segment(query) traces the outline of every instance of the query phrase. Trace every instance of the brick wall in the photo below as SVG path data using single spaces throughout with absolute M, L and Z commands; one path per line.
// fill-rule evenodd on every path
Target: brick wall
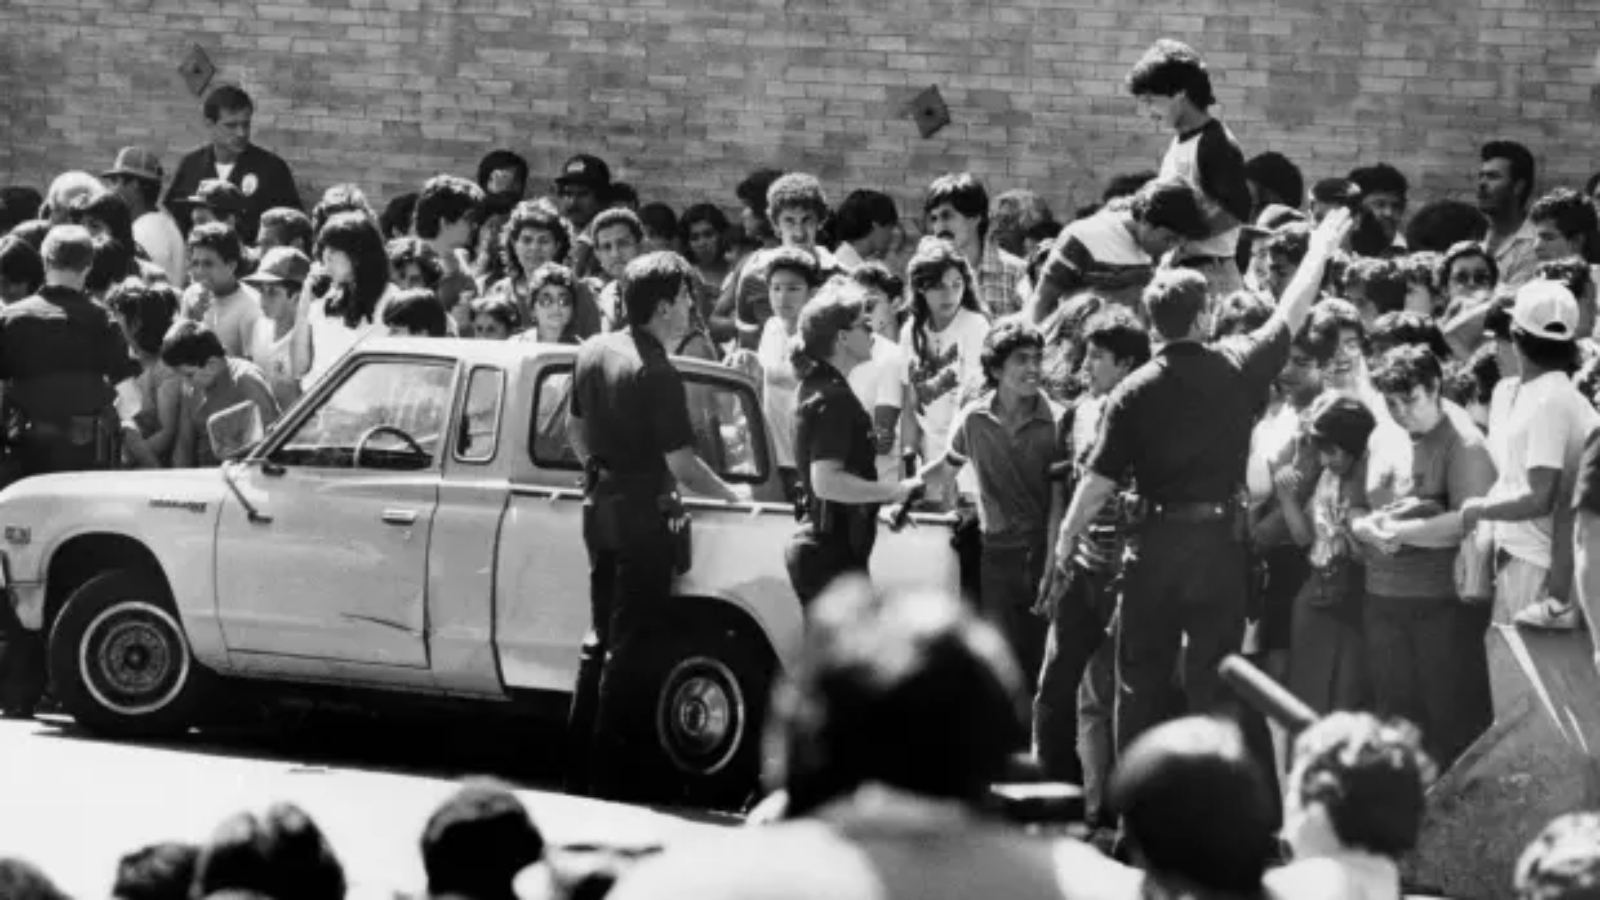
M 625 0 L 6 0 L 0 4 L 0 179 L 42 185 L 64 168 L 105 168 L 119 145 L 144 142 L 164 153 L 168 167 L 205 136 L 199 108 L 176 72 L 180 56 L 195 41 L 207 48 L 224 78 L 241 82 L 257 99 L 257 141 L 288 158 L 311 197 L 334 181 L 354 180 L 380 201 L 439 171 L 471 173 L 483 151 L 512 146 L 546 174 L 577 148 L 598 152 L 645 197 L 682 205 L 705 197 L 732 206 L 731 188 L 743 172 L 760 164 L 810 169 L 839 197 L 853 186 L 884 186 L 911 208 L 930 177 L 970 167 L 992 187 L 1032 186 L 1060 210 L 1090 201 L 1110 175 L 1154 165 L 1166 139 L 1138 116 L 1122 85 L 1126 70 L 1150 41 L 1167 34 L 1191 41 L 1213 66 L 1222 113 L 1250 152 L 1282 150 L 1314 179 L 1382 158 L 1410 175 L 1419 198 L 1470 192 L 1478 143 L 1494 135 L 1523 139 L 1540 158 L 1542 185 L 1579 181 L 1600 166 L 1596 59 L 1600 19 L 1593 0 L 1164 0 L 1135 4 L 1117 0 Z M 928 141 L 903 114 L 905 101 L 930 83 L 941 86 L 955 121 Z

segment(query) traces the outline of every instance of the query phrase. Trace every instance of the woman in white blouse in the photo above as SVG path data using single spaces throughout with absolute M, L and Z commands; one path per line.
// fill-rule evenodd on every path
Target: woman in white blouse
M 318 236 L 316 254 L 327 277 L 321 280 L 314 272 L 302 293 L 291 343 L 291 366 L 307 391 L 346 353 L 375 332 L 382 334 L 381 308 L 395 289 L 390 282 L 387 254 L 377 223 L 363 213 L 347 212 L 331 217 Z M 321 296 L 314 296 L 316 284 L 324 280 L 332 283 Z

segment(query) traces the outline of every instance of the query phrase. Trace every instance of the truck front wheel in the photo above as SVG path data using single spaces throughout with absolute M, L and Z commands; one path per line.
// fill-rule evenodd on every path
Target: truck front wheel
M 763 647 L 750 647 L 737 631 L 701 627 L 681 636 L 658 658 L 650 684 L 655 685 L 653 711 L 654 744 L 669 778 L 675 779 L 684 800 L 715 807 L 735 808 L 744 804 L 757 789 L 763 726 L 774 667 Z
M 157 578 L 134 570 L 123 569 L 103 573 L 87 581 L 70 596 L 52 628 L 49 641 L 49 669 L 53 693 L 81 725 L 95 732 L 113 736 L 159 736 L 183 733 L 192 723 L 206 671 L 195 662 L 177 616 L 171 611 L 168 590 Z

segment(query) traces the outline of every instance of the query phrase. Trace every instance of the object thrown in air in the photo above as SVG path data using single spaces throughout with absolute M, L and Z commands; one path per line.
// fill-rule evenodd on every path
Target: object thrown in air
M 916 124 L 922 137 L 927 140 L 951 122 L 948 108 L 937 86 L 932 85 L 912 98 L 908 105 L 908 114 Z

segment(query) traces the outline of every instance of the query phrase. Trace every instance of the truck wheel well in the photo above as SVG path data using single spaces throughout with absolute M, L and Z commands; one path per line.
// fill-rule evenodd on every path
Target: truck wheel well
M 139 541 L 121 535 L 99 533 L 79 535 L 70 539 L 55 551 L 50 560 L 46 574 L 45 629 L 49 629 L 67 600 L 78 588 L 99 574 L 118 569 L 132 569 L 147 572 L 171 592 L 163 570 L 155 555 Z
M 682 629 L 703 629 L 716 630 L 736 634 L 753 646 L 758 647 L 775 672 L 777 668 L 777 655 L 768 637 L 748 613 L 723 600 L 701 597 L 675 597 L 667 619 L 672 627 Z

